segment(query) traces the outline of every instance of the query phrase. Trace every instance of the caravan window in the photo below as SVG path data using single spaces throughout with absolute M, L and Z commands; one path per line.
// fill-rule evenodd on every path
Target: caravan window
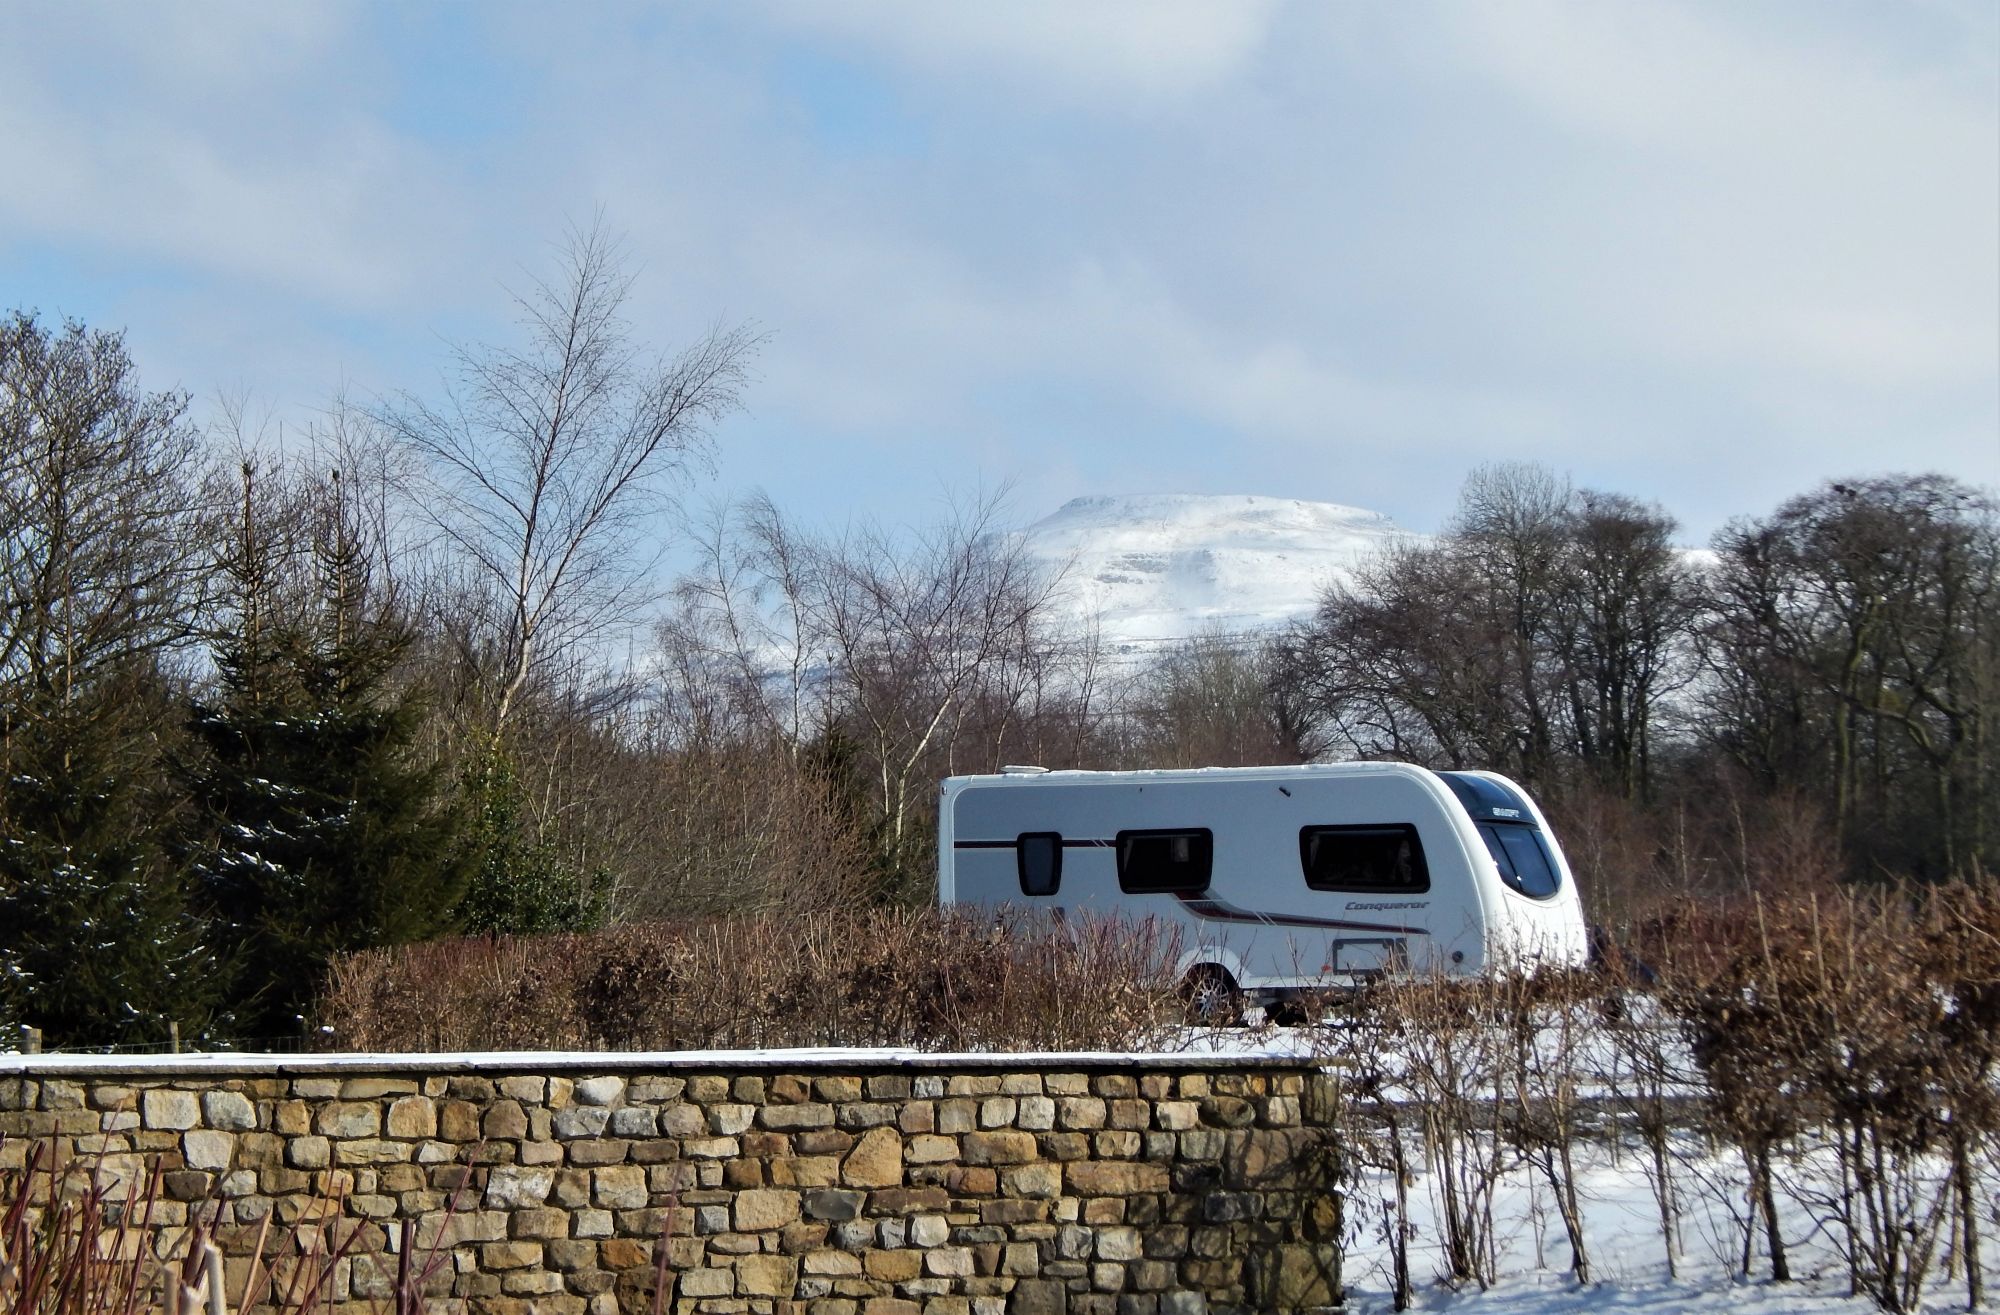
M 1505 884 L 1518 892 L 1536 898 L 1549 898 L 1560 890 L 1560 877 L 1537 830 L 1528 826 L 1480 822 L 1478 828 Z
M 1413 824 L 1317 826 L 1302 827 L 1299 836 L 1301 861 L 1307 885 L 1315 890 L 1377 892 L 1408 894 L 1429 891 L 1430 883 L 1421 841 Z
M 1126 893 L 1197 893 L 1208 888 L 1212 863 L 1213 843 L 1211 831 L 1205 829 L 1120 831 L 1115 840 L 1120 889 Z
M 1059 832 L 1021 833 L 1016 842 L 1018 878 L 1023 896 L 1050 896 L 1056 894 L 1060 885 L 1062 861 L 1062 839 Z

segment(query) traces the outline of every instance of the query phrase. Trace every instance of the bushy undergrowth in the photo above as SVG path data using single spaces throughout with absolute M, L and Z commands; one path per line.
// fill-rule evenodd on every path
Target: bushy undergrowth
M 1180 1018 L 1171 938 L 1144 924 L 1082 921 L 1055 928 L 935 910 L 875 909 L 855 912 L 778 913 L 687 923 L 642 923 L 584 935 L 454 939 L 353 955 L 334 964 L 320 1011 L 340 1048 L 370 1050 L 476 1050 L 598 1047 L 668 1049 L 844 1045 L 949 1050 L 1038 1050 L 1171 1044 L 1166 1027 Z

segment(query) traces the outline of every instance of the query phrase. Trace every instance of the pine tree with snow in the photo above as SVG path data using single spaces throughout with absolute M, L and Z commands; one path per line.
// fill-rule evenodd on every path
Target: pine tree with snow
M 412 941 L 447 931 L 470 870 L 457 842 L 458 820 L 435 768 L 418 751 L 419 712 L 411 698 L 395 689 L 394 672 L 410 641 L 391 604 L 372 590 L 367 549 L 341 503 L 336 476 L 308 502 L 309 541 L 300 549 L 306 587 L 287 589 L 285 551 L 264 534 L 264 510 L 254 504 L 252 471 L 245 467 L 243 520 L 230 564 L 234 624 L 216 645 L 218 685 L 213 698 L 196 704 L 190 726 L 203 748 L 187 779 L 201 825 L 189 862 L 216 927 L 242 1037 L 277 1037 L 296 1033 L 332 956 L 362 948 Z
M 146 676 L 134 676 L 82 697 L 13 709 L 6 739 L 7 772 L 0 784 L 0 992 L 0 1022 L 39 1027 L 47 1045 L 165 1044 L 175 1023 L 190 1037 L 202 1033 L 217 989 L 201 920 L 191 913 L 186 891 L 163 843 L 162 817 L 171 806 L 152 785 L 158 774 L 148 757 L 146 736 L 133 734 L 134 710 L 151 702 Z

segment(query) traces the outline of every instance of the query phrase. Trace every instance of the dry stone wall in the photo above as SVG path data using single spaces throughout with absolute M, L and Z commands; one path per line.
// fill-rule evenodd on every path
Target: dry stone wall
M 1199 1315 L 1316 1308 L 1337 1300 L 1337 1203 L 1320 1179 L 1326 1148 L 1309 1067 L 1282 1061 L 832 1055 L 756 1058 L 591 1056 L 560 1063 L 406 1059 L 99 1061 L 0 1057 L 0 1171 L 19 1170 L 37 1143 L 97 1167 L 116 1195 L 134 1192 L 156 1162 L 163 1171 L 151 1245 L 163 1257 L 181 1243 L 191 1217 L 214 1219 L 236 1291 L 267 1216 L 266 1247 L 358 1231 L 354 1252 L 332 1265 L 334 1300 L 361 1308 L 388 1295 L 399 1247 L 436 1260 L 431 1309 L 497 1315 L 604 1315 L 653 1309 L 656 1274 L 670 1285 L 664 1309 L 695 1315 Z

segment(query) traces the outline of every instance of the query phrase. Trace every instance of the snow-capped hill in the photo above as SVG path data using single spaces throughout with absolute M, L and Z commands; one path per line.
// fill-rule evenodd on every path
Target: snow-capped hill
M 1309 613 L 1329 581 L 1347 577 L 1364 554 L 1405 532 L 1380 513 L 1337 504 L 1250 495 L 1081 496 L 1026 529 L 1030 551 L 1052 566 L 1065 566 L 1066 602 L 1079 616 L 1098 618 L 1106 645 L 1113 650 L 1141 651 L 1205 631 L 1236 633 L 1268 629 Z

